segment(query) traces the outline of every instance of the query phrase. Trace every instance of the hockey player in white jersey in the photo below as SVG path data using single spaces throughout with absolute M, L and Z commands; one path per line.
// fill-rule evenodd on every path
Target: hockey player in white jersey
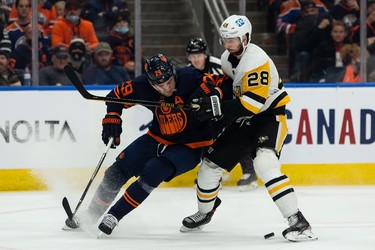
M 186 50 L 187 58 L 189 62 L 188 66 L 197 68 L 208 74 L 222 75 L 223 73 L 221 65 L 221 61 L 219 58 L 212 56 L 207 53 L 207 45 L 205 41 L 200 37 L 195 37 L 190 39 L 187 45 Z M 253 161 L 250 155 L 240 160 L 240 165 L 243 173 L 242 177 L 238 180 L 237 185 L 240 191 L 249 191 L 254 189 L 258 187 L 257 181 L 257 177 L 254 170 Z M 214 137 L 215 139 L 232 120 L 227 119 L 226 120 L 224 116 L 219 122 L 212 123 L 213 127 Z
M 305 241 L 318 239 L 311 231 L 311 226 L 299 210 L 296 195 L 288 177 L 281 172 L 279 159 L 281 151 L 287 132 L 287 128 L 285 112 L 286 105 L 290 100 L 272 60 L 261 48 L 251 42 L 252 25 L 246 16 L 232 15 L 223 22 L 220 28 L 221 44 L 226 48 L 221 57 L 221 62 L 224 73 L 233 79 L 233 92 L 236 98 L 232 100 L 224 100 L 221 105 L 223 115 L 235 120 L 221 135 L 207 151 L 206 155 L 201 164 L 198 174 L 197 188 L 198 212 L 185 218 L 180 231 L 184 232 L 200 230 L 205 224 L 209 223 L 215 211 L 222 201 L 218 198 L 219 188 L 219 181 L 222 175 L 222 168 L 230 172 L 239 160 L 243 159 L 246 155 L 251 154 L 254 160 L 254 165 L 256 173 L 266 186 L 268 192 L 284 218 L 288 219 L 289 227 L 282 232 L 283 236 L 290 241 Z

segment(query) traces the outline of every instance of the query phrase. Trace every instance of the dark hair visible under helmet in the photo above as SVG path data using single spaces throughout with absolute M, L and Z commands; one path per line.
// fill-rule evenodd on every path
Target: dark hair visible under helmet
M 207 49 L 207 45 L 203 40 L 203 39 L 198 37 L 196 38 L 192 38 L 189 42 L 186 49 L 187 53 L 191 54 L 198 53 L 205 53 Z
M 159 54 L 157 55 L 152 57 L 146 61 L 145 66 L 145 70 L 148 81 L 152 84 L 158 84 L 162 83 L 166 81 L 172 76 L 174 75 L 174 71 L 173 66 L 169 59 L 167 59 L 163 54 Z

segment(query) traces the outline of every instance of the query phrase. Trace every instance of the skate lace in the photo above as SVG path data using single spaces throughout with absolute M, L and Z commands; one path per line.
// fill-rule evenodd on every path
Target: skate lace
M 106 215 L 103 219 L 102 223 L 111 228 L 113 228 L 118 224 L 118 220 L 112 215 Z
M 202 213 L 198 211 L 198 212 L 190 216 L 189 218 L 195 222 L 199 222 L 203 220 L 204 218 L 205 220 L 206 214 Z

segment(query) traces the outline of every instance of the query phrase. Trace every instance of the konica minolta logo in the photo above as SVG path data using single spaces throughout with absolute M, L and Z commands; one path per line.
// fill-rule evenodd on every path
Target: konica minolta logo
M 76 138 L 68 122 L 69 121 L 50 120 L 46 120 L 42 121 L 38 120 L 33 121 L 21 120 L 13 122 L 8 120 L 0 123 L 0 144 L 4 142 L 7 143 L 14 142 L 21 143 L 34 142 L 57 141 L 65 140 L 67 139 L 75 143 Z

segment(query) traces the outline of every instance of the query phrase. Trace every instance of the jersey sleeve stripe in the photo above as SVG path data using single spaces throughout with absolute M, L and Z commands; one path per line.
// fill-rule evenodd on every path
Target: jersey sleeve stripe
M 265 104 L 262 108 L 262 112 L 272 108 L 280 107 L 286 105 L 290 100 L 290 98 L 286 92 L 285 89 L 281 89 L 283 90 L 280 90 L 276 93 L 270 96 L 265 103 Z M 282 104 L 284 105 L 281 105 Z
M 240 99 L 242 105 L 247 109 L 253 113 L 256 114 L 260 112 L 266 101 L 266 99 L 262 97 L 251 92 L 245 92 Z
M 260 112 L 263 105 L 263 104 L 256 101 L 255 100 L 248 97 L 244 95 L 243 96 L 239 98 L 241 103 L 246 109 L 255 114 L 258 114 Z

